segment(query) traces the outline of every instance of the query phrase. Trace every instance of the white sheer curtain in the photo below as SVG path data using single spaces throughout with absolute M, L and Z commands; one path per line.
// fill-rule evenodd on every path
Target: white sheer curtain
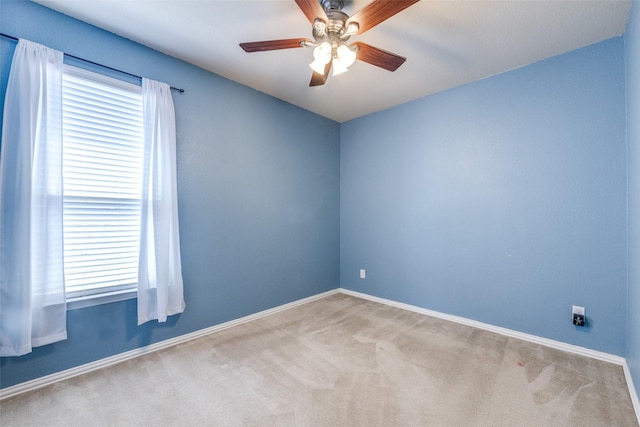
M 0 158 L 0 356 L 15 356 L 28 353 L 35 347 L 66 339 L 66 308 L 63 269 L 62 195 L 62 108 L 61 95 L 63 53 L 26 40 L 19 40 L 14 54 L 5 99 Z
M 183 284 L 181 266 L 177 202 L 175 113 L 169 85 L 144 78 L 142 78 L 143 110 L 145 126 L 144 169 L 141 212 L 141 232 L 138 283 L 138 325 L 154 319 L 164 323 L 169 315 L 184 312 Z

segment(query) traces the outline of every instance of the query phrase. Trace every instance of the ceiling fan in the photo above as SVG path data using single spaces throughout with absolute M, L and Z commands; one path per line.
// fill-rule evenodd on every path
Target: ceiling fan
M 273 50 L 306 47 L 314 47 L 314 60 L 310 65 L 313 71 L 310 86 L 317 86 L 324 85 L 332 68 L 334 76 L 347 71 L 349 66 L 357 59 L 393 72 L 405 62 L 406 58 L 359 41 L 347 45 L 348 39 L 354 35 L 363 33 L 410 6 L 420 0 L 375 0 L 351 17 L 343 12 L 344 0 L 294 0 L 312 25 L 313 40 L 302 38 L 298 38 L 240 43 L 245 52 L 260 52 Z

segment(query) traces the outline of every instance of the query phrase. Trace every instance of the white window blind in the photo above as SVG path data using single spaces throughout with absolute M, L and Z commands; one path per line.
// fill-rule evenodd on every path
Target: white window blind
M 137 281 L 140 226 L 140 206 L 144 139 L 141 87 L 74 67 L 66 65 L 63 72 L 63 120 L 64 270 L 67 299 L 71 300 L 104 294 L 114 294 L 136 289 Z

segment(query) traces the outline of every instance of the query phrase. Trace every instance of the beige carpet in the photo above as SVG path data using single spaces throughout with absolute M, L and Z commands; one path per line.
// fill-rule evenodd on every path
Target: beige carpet
M 0 404 L 1 427 L 18 426 L 385 426 L 637 426 L 635 417 L 621 367 L 345 295 L 338 294 L 258 320 L 7 400 Z

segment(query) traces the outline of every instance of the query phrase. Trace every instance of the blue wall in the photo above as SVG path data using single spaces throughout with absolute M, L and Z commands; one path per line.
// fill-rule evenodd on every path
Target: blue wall
M 621 36 L 598 44 L 345 123 L 341 128 L 341 287 L 614 354 L 625 355 L 626 337 L 626 166 L 624 49 Z M 582 329 L 571 324 L 571 305 L 585 306 L 589 324 Z M 366 268 L 367 279 L 359 279 L 358 271 Z
M 625 39 L 617 38 L 340 125 L 210 73 L 38 5 L 24 0 L 0 0 L 0 31 L 36 41 L 71 54 L 185 88 L 185 94 L 174 93 L 178 135 L 179 213 L 187 311 L 164 324 L 151 323 L 137 327 L 135 300 L 68 311 L 69 340 L 40 348 L 25 357 L 1 359 L 0 386 L 4 387 L 200 329 L 340 286 L 382 297 L 615 354 L 628 356 L 636 384 L 640 383 L 640 221 L 640 126 L 633 121 L 640 108 L 638 42 L 639 11 L 635 3 Z M 0 102 L 3 98 L 14 42 L 0 38 Z M 572 304 L 587 307 L 588 327 L 578 329 L 569 323 Z M 629 235 L 627 231 L 627 166 L 628 172 Z M 367 279 L 358 279 L 359 268 L 367 269 Z M 627 80 L 625 117 L 625 70 Z
M 625 46 L 627 93 L 627 130 L 628 152 L 628 194 L 629 200 L 628 211 L 629 223 L 628 258 L 629 278 L 628 313 L 627 358 L 637 390 L 640 391 L 640 4 L 634 2 L 631 9 L 631 13 L 624 38 Z
M 27 356 L 1 359 L 0 385 L 4 387 L 217 324 L 339 287 L 339 124 L 63 15 L 31 2 L 1 0 L 0 27 L 2 32 L 32 40 L 80 57 L 184 88 L 185 94 L 174 93 L 177 123 L 178 186 L 182 260 L 187 309 L 181 316 L 172 316 L 166 324 L 148 323 L 140 327 L 136 325 L 136 302 L 132 300 L 68 312 L 68 340 L 36 349 Z M 15 42 L 0 37 L 0 96 L 4 97 L 9 68 Z

